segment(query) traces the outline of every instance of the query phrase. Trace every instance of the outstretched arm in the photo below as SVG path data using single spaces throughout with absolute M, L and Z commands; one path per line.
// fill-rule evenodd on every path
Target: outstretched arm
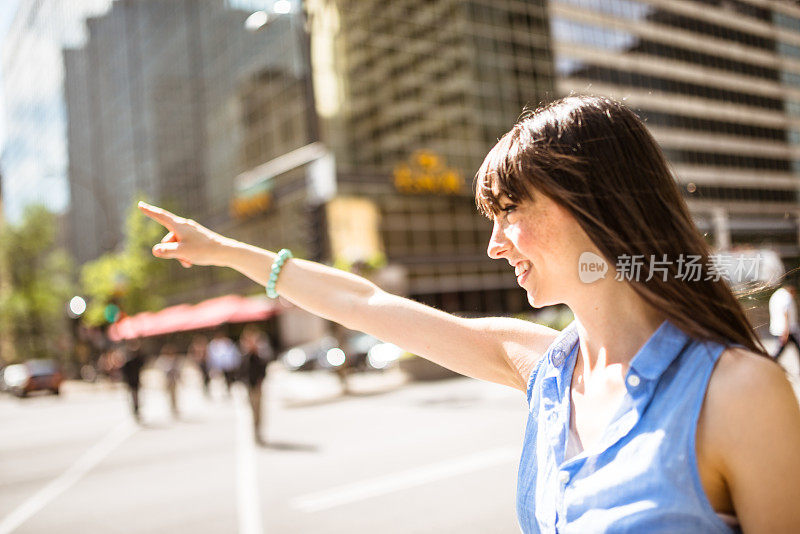
M 466 319 L 457 317 L 410 300 L 385 292 L 366 279 L 340 270 L 305 260 L 295 259 L 286 262 L 281 271 L 276 289 L 283 297 L 309 312 L 341 324 L 348 328 L 365 332 L 462 374 L 510 386 L 525 391 L 527 380 L 532 368 L 558 333 L 554 330 L 520 320 L 500 318 Z M 170 231 L 161 242 L 152 249 L 157 257 L 178 259 L 186 268 L 193 264 L 226 266 L 235 269 L 260 284 L 266 285 L 275 256 L 272 252 L 221 236 L 191 220 L 184 219 L 162 209 L 140 203 L 139 208 L 147 215 L 166 227 Z

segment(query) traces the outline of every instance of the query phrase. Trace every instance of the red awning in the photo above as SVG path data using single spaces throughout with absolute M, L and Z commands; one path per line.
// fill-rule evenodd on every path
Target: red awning
M 239 323 L 265 320 L 279 312 L 280 308 L 276 301 L 263 297 L 244 297 L 233 294 L 204 301 L 196 305 L 181 304 L 155 312 L 143 312 L 123 319 L 110 326 L 108 333 L 111 340 L 116 341 L 141 337 L 147 337 L 192 330 L 211 328 L 229 323 Z

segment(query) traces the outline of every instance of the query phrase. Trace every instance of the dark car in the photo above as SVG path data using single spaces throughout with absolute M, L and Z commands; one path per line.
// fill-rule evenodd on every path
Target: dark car
M 55 394 L 59 394 L 63 376 L 60 364 L 53 360 L 39 359 L 41 360 L 30 360 L 22 363 L 9 365 L 3 369 L 2 378 L 3 388 L 13 394 L 23 397 L 32 392 L 39 391 L 49 391 Z
M 348 337 L 341 348 L 337 343 L 336 339 L 330 336 L 292 348 L 281 355 L 281 359 L 286 367 L 291 370 L 328 369 L 332 370 L 343 369 L 363 371 L 368 370 L 383 370 L 398 360 L 402 350 L 393 345 L 384 343 L 370 335 L 358 332 Z
M 293 347 L 280 355 L 279 359 L 283 362 L 284 366 L 290 370 L 298 370 L 302 371 L 328 367 L 326 356 L 330 350 L 337 348 L 337 344 L 335 338 L 328 336 L 314 341 Z

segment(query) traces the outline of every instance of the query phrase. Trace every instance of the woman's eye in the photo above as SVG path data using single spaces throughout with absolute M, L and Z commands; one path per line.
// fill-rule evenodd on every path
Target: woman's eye
M 501 212 L 502 211 L 506 213 L 510 213 L 516 210 L 516 206 L 512 204 L 510 204 L 501 208 Z

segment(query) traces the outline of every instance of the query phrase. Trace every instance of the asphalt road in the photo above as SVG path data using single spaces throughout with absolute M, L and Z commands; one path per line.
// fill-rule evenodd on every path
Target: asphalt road
M 218 382 L 209 399 L 204 397 L 197 374 L 187 369 L 180 391 L 181 417 L 174 419 L 170 412 L 161 374 L 155 370 L 146 371 L 142 399 L 144 425 L 132 422 L 125 390 L 118 386 L 68 383 L 61 397 L 41 396 L 21 400 L 0 395 L 0 533 L 244 533 L 479 533 L 518 533 L 514 507 L 516 468 L 526 414 L 523 395 L 510 389 L 464 378 L 406 385 L 400 373 L 359 376 L 352 383 L 355 394 L 343 396 L 337 379 L 330 374 L 272 372 L 267 386 L 267 447 L 255 446 L 243 389 L 235 389 L 229 397 Z M 795 349 L 789 349 L 780 359 L 800 394 L 800 364 Z
M 148 372 L 142 398 L 144 425 L 136 425 L 129 414 L 125 390 L 119 387 L 67 384 L 61 397 L 41 396 L 26 399 L 0 398 L 0 533 L 176 533 L 321 533 L 356 532 L 407 533 L 426 532 L 491 533 L 518 532 L 514 508 L 516 467 L 526 415 L 524 397 L 512 389 L 463 378 L 403 386 L 399 373 L 359 377 L 352 385 L 356 395 L 342 396 L 335 376 L 317 373 L 271 373 L 268 385 L 267 447 L 255 446 L 243 390 L 235 389 L 229 398 L 220 383 L 205 399 L 195 373 L 187 372 L 180 391 L 181 417 L 172 418 L 159 372 Z

